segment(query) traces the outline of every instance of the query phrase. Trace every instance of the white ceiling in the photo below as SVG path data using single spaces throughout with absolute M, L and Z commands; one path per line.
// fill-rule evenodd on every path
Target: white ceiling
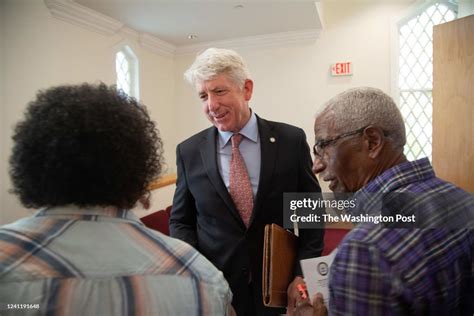
M 226 0 L 215 1 L 177 0 L 172 1 L 154 0 L 74 0 L 79 4 L 111 17 L 125 24 L 138 32 L 146 32 L 176 46 L 182 46 L 261 35 L 309 30 L 318 30 L 322 27 L 314 0 L 243 0 L 239 2 Z M 189 40 L 188 35 L 198 35 L 197 39 Z M 240 5 L 244 7 L 235 8 Z

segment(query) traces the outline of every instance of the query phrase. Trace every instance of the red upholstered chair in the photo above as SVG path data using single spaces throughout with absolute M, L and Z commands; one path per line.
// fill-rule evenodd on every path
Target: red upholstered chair
M 169 235 L 169 220 L 172 206 L 168 206 L 166 209 L 157 211 L 140 219 L 147 227 L 159 231 L 164 234 Z M 324 248 L 322 254 L 324 256 L 329 254 L 337 247 L 344 237 L 350 230 L 350 228 L 334 228 L 328 227 L 325 232 L 324 243 Z
M 164 210 L 160 210 L 151 214 L 148 215 L 141 218 L 141 221 L 149 228 L 159 231 L 165 235 L 169 235 L 169 221 L 171 209 L 171 205 Z
M 331 253 L 339 244 L 348 232 L 350 232 L 350 229 L 342 228 L 328 228 L 325 230 L 324 243 L 324 248 L 321 256 L 325 256 Z
M 165 210 L 167 213 L 169 217 L 172 209 L 172 206 L 170 206 L 172 205 L 168 206 Z

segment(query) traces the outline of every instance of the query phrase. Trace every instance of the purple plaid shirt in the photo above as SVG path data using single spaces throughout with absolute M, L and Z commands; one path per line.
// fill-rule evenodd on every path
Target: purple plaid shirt
M 404 163 L 387 170 L 355 194 L 359 211 L 363 208 L 370 208 L 390 193 L 399 192 L 410 199 L 406 201 L 384 204 L 385 209 L 394 213 L 413 213 L 423 222 L 416 224 L 426 228 L 386 228 L 383 224 L 361 223 L 348 234 L 339 247 L 331 269 L 329 286 L 331 315 L 474 315 L 474 238 L 473 229 L 474 207 L 473 196 L 457 187 L 436 177 L 427 158 Z

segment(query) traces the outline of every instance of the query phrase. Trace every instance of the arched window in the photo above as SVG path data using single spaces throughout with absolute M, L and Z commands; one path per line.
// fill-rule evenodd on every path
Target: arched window
M 131 48 L 128 46 L 123 46 L 116 54 L 115 62 L 116 68 L 116 80 L 117 88 L 123 90 L 127 94 L 139 100 L 139 84 L 138 59 Z
M 407 144 L 405 148 L 405 153 L 409 161 L 428 156 L 431 160 L 432 150 L 432 93 L 433 71 L 433 26 L 456 19 L 457 13 L 457 5 L 451 1 L 437 1 L 426 6 L 419 12 L 399 22 L 398 26 L 399 48 L 399 72 L 398 81 L 400 109 L 405 121 L 407 137 Z

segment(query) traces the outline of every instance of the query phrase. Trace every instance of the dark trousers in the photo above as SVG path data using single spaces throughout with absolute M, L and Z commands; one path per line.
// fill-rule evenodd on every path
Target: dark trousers
M 234 294 L 232 304 L 236 312 L 237 316 L 275 316 L 287 313 L 285 309 L 268 308 L 263 306 L 263 299 L 261 293 L 254 293 L 256 292 L 253 285 L 253 281 L 252 283 L 242 285 L 238 288 L 231 288 Z

